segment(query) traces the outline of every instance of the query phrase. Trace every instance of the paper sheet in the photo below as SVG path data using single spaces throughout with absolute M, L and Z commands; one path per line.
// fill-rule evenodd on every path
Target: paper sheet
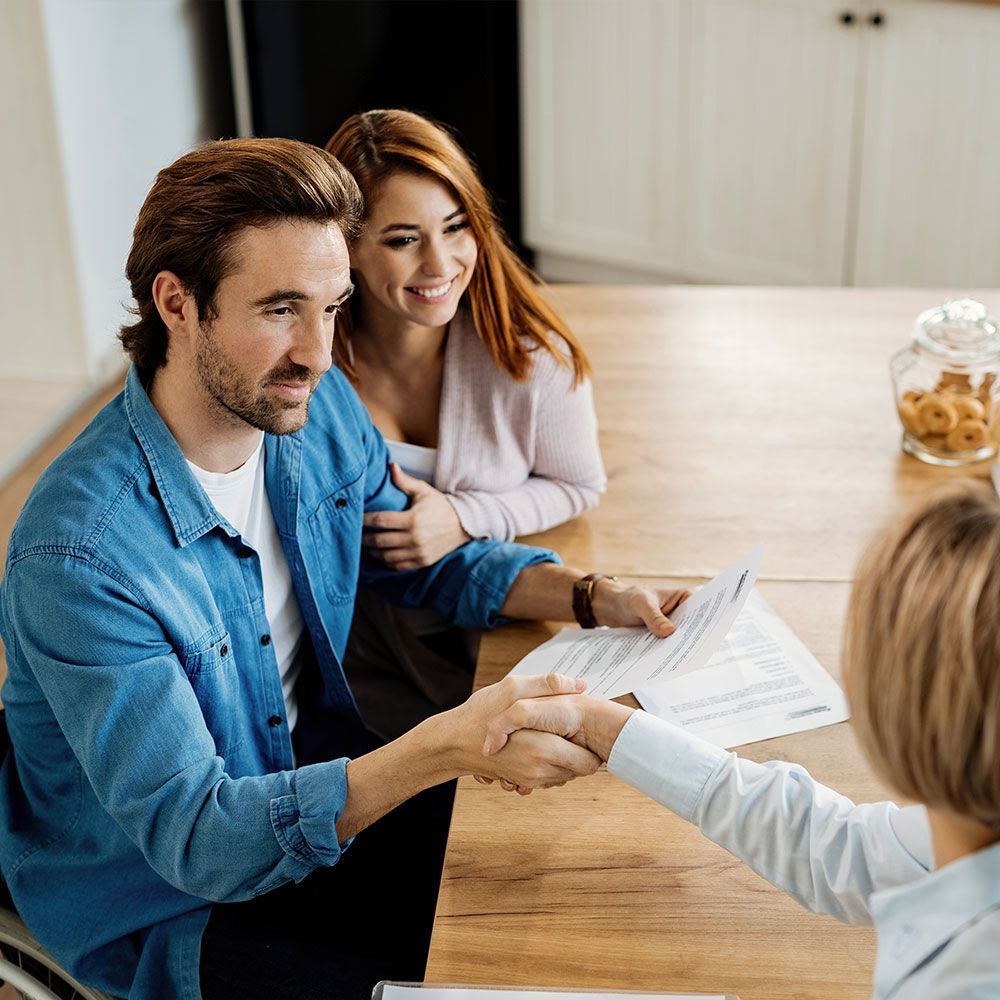
M 720 995 L 666 994 L 652 994 L 589 992 L 583 993 L 477 988 L 392 985 L 384 984 L 382 988 L 381 1000 L 635 1000 L 642 995 L 649 1000 L 728 1000 Z
M 755 588 L 723 643 L 702 671 L 634 692 L 645 710 L 695 733 L 705 739 L 727 749 L 762 740 L 845 721 L 849 715 L 846 699 L 839 686 Z
M 723 641 L 752 588 L 760 565 L 763 549 L 759 548 L 702 587 L 671 616 L 677 630 L 667 638 L 656 638 L 644 628 L 610 628 L 595 630 L 565 629 L 522 659 L 510 673 L 518 675 L 546 674 L 553 671 L 572 677 L 583 677 L 588 683 L 587 693 L 596 697 L 613 698 L 669 677 L 676 677 L 704 666 Z

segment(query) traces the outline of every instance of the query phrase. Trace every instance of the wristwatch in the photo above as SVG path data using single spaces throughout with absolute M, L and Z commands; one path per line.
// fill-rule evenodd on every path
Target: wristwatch
M 576 620 L 583 629 L 594 629 L 598 624 L 594 615 L 592 604 L 593 590 L 596 583 L 602 580 L 617 582 L 618 577 L 597 573 L 591 573 L 574 582 L 573 589 L 572 608 Z

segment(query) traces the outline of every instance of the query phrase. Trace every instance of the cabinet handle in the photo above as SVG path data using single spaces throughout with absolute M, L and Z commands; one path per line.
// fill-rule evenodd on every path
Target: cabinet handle
M 870 25 L 877 28 L 883 25 L 886 20 L 881 12 L 876 12 L 870 15 L 869 20 Z
M 840 14 L 839 19 L 842 24 L 846 26 L 851 26 L 855 21 L 855 16 L 853 12 L 849 11 L 845 11 Z

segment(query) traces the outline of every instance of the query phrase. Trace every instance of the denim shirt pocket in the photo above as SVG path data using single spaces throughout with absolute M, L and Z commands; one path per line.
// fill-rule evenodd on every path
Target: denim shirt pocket
M 320 501 L 307 518 L 309 533 L 315 552 L 314 565 L 320 567 L 323 591 L 331 604 L 340 605 L 354 601 L 359 573 L 362 530 L 362 520 L 365 510 L 363 474 L 343 485 Z
M 240 675 L 236 664 L 232 641 L 229 633 L 221 624 L 211 630 L 202 640 L 192 645 L 182 657 L 184 669 L 201 709 L 206 725 L 216 744 L 217 753 L 224 757 L 245 741 L 244 716 L 240 687 Z

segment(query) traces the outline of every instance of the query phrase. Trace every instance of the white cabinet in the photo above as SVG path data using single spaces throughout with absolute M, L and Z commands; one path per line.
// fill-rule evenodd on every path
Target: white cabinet
M 991 180 L 1000 146 L 1000 63 L 988 53 L 1000 50 L 1000 7 L 921 0 L 548 0 L 521 0 L 526 241 L 541 253 L 690 280 L 794 284 L 1000 285 L 1000 184 Z
M 526 162 L 526 239 L 531 244 L 576 257 L 592 248 L 596 258 L 640 267 L 650 260 L 674 263 L 678 232 L 676 216 L 680 190 L 676 136 L 679 130 L 680 89 L 681 3 L 676 0 L 535 0 L 522 4 L 521 24 Z
M 862 285 L 932 285 L 993 287 L 1000 285 L 1000 59 L 1000 7 L 945 2 L 927 3 L 903 0 L 885 4 L 885 28 L 870 32 L 859 192 L 856 254 L 851 283 Z

